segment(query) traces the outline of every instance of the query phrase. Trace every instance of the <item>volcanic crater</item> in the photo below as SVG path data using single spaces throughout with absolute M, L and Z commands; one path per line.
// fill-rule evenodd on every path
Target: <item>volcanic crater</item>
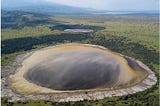
M 12 83 L 11 86 L 19 92 L 24 93 L 38 92 L 38 93 L 61 92 L 67 92 L 79 90 L 82 91 L 88 90 L 107 89 L 111 88 L 114 89 L 124 88 L 132 86 L 139 83 L 147 77 L 148 73 L 145 69 L 138 65 L 136 62 L 129 58 L 121 55 L 117 53 L 111 51 L 103 47 L 98 46 L 94 45 L 84 44 L 63 44 L 65 45 L 60 45 L 39 50 L 34 52 L 25 59 L 23 61 L 21 67 L 18 68 L 16 73 L 11 76 Z

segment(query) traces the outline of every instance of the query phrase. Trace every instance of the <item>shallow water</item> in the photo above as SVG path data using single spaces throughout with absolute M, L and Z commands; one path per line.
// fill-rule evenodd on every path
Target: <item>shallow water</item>
M 89 29 L 66 29 L 63 31 L 72 32 L 81 32 L 85 33 L 89 32 L 93 32 L 93 30 Z

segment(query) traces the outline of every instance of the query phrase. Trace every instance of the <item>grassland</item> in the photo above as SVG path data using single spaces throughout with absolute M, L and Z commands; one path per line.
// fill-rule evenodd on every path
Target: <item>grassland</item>
M 87 16 L 77 17 L 76 16 L 64 18 L 64 17 L 62 18 L 56 17 L 55 20 L 75 24 L 77 23 L 80 24 L 90 25 L 101 26 L 105 27 L 105 29 L 101 31 L 97 31 L 96 34 L 99 35 L 111 35 L 123 37 L 127 37 L 127 39 L 131 39 L 133 41 L 138 42 L 144 45 L 146 45 L 157 50 L 158 50 L 159 43 L 158 45 L 159 37 L 159 31 L 158 29 L 159 25 L 158 18 L 155 16 L 148 17 L 146 16 L 120 16 L 122 15 L 117 16 L 113 15 L 114 16 L 97 16 L 91 17 Z
M 116 52 L 122 53 L 122 54 L 130 56 L 142 61 L 152 69 L 156 74 L 158 81 L 158 83 L 150 89 L 142 92 L 137 93 L 133 95 L 129 95 L 120 97 L 116 97 L 106 98 L 102 100 L 90 101 L 71 102 L 65 103 L 58 103 L 47 101 L 30 101 L 22 103 L 17 102 L 13 103 L 8 103 L 6 98 L 2 98 L 2 106 L 62 106 L 158 106 L 159 104 L 159 71 L 159 27 L 158 16 L 128 15 L 105 15 L 100 16 L 96 15 L 92 16 L 87 15 L 77 16 L 73 16 L 58 16 L 46 18 L 45 19 L 50 21 L 44 21 L 47 23 L 27 25 L 23 24 L 23 28 L 8 27 L 2 29 L 2 78 L 4 73 L 3 67 L 9 65 L 18 54 L 26 53 L 26 52 L 56 44 L 68 42 L 88 43 L 92 44 L 101 45 L 106 47 Z M 50 31 L 50 26 L 56 25 L 59 24 L 80 24 L 96 26 L 105 27 L 105 29 L 96 31 L 96 32 L 84 34 L 82 33 L 69 33 L 57 30 Z M 15 26 L 20 24 L 24 21 L 17 21 L 17 25 L 16 23 Z M 38 16 L 38 20 L 44 19 L 44 17 Z M 32 17 L 32 21 L 37 20 L 37 18 Z M 26 23 L 29 23 L 30 21 L 27 20 Z

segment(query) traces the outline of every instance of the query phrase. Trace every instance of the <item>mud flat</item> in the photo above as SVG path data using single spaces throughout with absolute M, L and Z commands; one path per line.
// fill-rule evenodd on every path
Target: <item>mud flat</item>
M 136 93 L 136 92 L 143 91 L 153 86 L 157 81 L 154 73 L 145 65 L 141 62 L 130 57 L 119 54 L 111 51 L 101 46 L 86 44 L 62 44 L 64 45 L 59 45 L 42 49 L 22 55 L 18 56 L 15 60 L 15 68 L 11 68 L 14 73 L 3 79 L 2 88 L 2 96 L 9 96 L 11 101 L 23 101 L 31 99 L 36 100 L 40 99 L 61 102 L 86 100 L 93 100 L 102 99 L 106 97 L 119 96 Z M 3 86 L 3 84 L 7 84 L 7 86 Z

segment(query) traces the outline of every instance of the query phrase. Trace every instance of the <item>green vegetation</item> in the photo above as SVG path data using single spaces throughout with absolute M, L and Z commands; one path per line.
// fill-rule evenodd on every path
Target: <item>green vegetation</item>
M 142 44 L 147 45 L 152 48 L 159 49 L 157 48 L 158 46 L 158 40 L 159 40 L 158 38 L 159 36 L 157 28 L 158 28 L 158 23 L 143 23 L 139 22 L 141 23 L 136 22 L 138 23 L 132 22 L 129 23 L 125 22 L 127 23 L 117 22 L 109 22 L 108 21 L 107 26 L 106 30 L 105 30 L 99 33 L 102 34 L 108 34 L 120 36 L 124 36 L 137 42 L 141 42 Z
M 52 34 L 54 35 L 55 34 L 59 34 L 62 32 L 58 31 L 59 30 L 52 32 L 54 31 L 51 31 L 48 27 L 51 25 L 37 25 L 39 26 L 31 27 L 27 27 L 25 26 L 24 28 L 20 29 L 16 30 L 18 29 L 6 29 L 2 30 L 2 35 L 3 33 L 2 37 L 2 41 L 4 40 L 16 38 L 31 37 L 35 37 Z M 3 36 L 4 35 L 6 36 Z
M 52 31 L 50 29 L 51 23 L 44 23 L 43 25 L 29 26 L 24 24 L 24 27 L 20 29 L 14 29 L 6 27 L 2 31 L 2 64 L 3 66 L 7 65 L 19 54 L 25 53 L 34 49 L 38 49 L 44 47 L 61 43 L 71 42 L 88 43 L 92 44 L 101 45 L 112 50 L 135 58 L 142 61 L 152 69 L 156 74 L 158 81 L 156 85 L 149 89 L 135 94 L 120 97 L 116 97 L 106 98 L 102 100 L 88 101 L 71 102 L 65 103 L 60 103 L 38 100 L 40 101 L 33 101 L 33 100 L 22 103 L 14 102 L 16 103 L 8 103 L 6 98 L 2 98 L 2 106 L 159 106 L 159 76 L 159 40 L 158 42 L 159 37 L 158 16 L 147 16 L 139 15 L 141 16 L 119 15 L 113 15 L 99 16 L 96 15 L 92 16 L 61 16 L 51 17 L 49 21 L 57 22 L 62 25 L 67 23 L 70 24 L 79 24 L 95 26 L 103 27 L 106 29 L 95 31 L 97 32 L 84 34 L 82 33 L 68 33 L 61 31 L 56 30 Z M 52 23 L 54 26 L 56 24 Z M 2 71 L 3 74 L 3 68 Z
M 58 22 L 51 20 L 49 16 L 40 14 L 36 14 L 28 12 L 12 11 L 2 11 L 2 29 L 7 29 L 5 28 L 14 29 L 21 29 L 26 26 L 35 27 L 33 26 L 48 24 L 55 24 Z
M 141 44 L 150 47 L 148 48 L 153 48 L 157 50 L 158 52 L 159 42 L 159 26 L 158 17 L 156 16 L 148 16 L 142 15 L 138 16 L 130 15 L 101 15 L 103 16 L 97 15 L 93 15 L 95 16 L 69 16 L 53 17 L 53 19 L 60 22 L 60 21 L 68 23 L 76 24 L 93 25 L 98 26 L 105 27 L 105 29 L 96 32 L 97 35 L 108 35 L 106 34 L 122 37 L 126 37 L 131 40 L 137 42 Z
M 66 29 L 91 29 L 96 31 L 97 30 L 101 30 L 106 28 L 103 27 L 98 26 L 100 27 L 97 26 L 92 26 L 80 24 L 72 25 L 68 25 L 62 24 L 60 25 L 56 25 L 49 28 L 52 30 L 62 30 L 62 31 Z

